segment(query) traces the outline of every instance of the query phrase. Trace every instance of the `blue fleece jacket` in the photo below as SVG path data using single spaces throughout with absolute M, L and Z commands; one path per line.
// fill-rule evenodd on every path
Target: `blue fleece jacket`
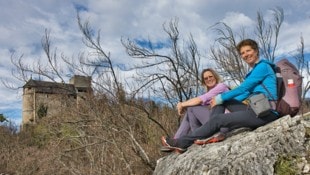
M 277 93 L 276 77 L 275 70 L 275 65 L 272 63 L 266 60 L 260 60 L 259 62 L 255 64 L 253 68 L 246 76 L 243 82 L 236 88 L 227 92 L 217 95 L 215 99 L 217 104 L 221 104 L 224 100 L 225 101 L 232 99 L 238 96 L 241 96 L 245 99 L 249 97 L 250 95 L 255 94 L 263 93 L 264 94 L 270 99 L 268 100 L 278 100 Z M 269 93 L 263 88 L 262 83 L 264 84 L 267 89 L 268 89 Z M 268 94 L 271 93 L 272 97 Z

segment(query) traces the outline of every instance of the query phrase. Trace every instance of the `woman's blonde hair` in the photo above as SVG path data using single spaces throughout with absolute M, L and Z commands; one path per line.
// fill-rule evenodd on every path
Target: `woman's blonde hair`
M 220 83 L 221 81 L 221 79 L 217 72 L 210 68 L 206 68 L 208 69 L 203 69 L 203 71 L 201 73 L 201 81 L 202 85 L 206 88 L 207 92 L 209 90 L 209 86 L 208 88 L 206 84 L 205 85 L 204 77 L 204 73 L 208 71 L 211 72 L 216 80 L 216 84 Z

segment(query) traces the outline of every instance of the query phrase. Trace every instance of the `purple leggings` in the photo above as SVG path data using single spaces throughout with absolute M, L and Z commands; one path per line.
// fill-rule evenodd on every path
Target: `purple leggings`
M 210 119 L 210 111 L 208 107 L 206 106 L 193 106 L 191 107 L 187 107 L 187 110 L 179 127 L 175 135 L 174 134 L 174 138 L 178 138 L 188 134 L 190 133 L 204 124 Z M 225 133 L 228 132 L 228 128 L 221 128 L 221 132 Z

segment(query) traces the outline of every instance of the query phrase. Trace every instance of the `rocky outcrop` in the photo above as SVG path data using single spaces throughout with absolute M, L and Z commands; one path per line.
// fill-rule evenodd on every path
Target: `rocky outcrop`
M 288 157 L 292 157 L 296 160 L 292 160 L 297 167 L 293 168 L 297 174 L 305 174 L 309 173 L 308 155 L 310 150 L 308 141 L 310 125 L 310 113 L 303 116 L 297 116 L 292 118 L 288 116 L 283 117 L 267 125 L 260 127 L 253 131 L 248 130 L 231 136 L 222 142 L 204 145 L 205 146 L 192 145 L 184 154 L 171 153 L 157 161 L 157 165 L 153 174 L 156 175 L 178 175 L 182 174 L 201 175 L 224 175 L 226 174 L 233 175 L 237 174 L 242 175 L 266 175 L 275 174 L 275 168 L 277 164 L 282 158 Z

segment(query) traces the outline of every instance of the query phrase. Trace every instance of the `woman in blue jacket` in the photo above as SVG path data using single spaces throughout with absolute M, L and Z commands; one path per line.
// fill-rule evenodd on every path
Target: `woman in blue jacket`
M 262 126 L 279 118 L 275 110 L 275 103 L 271 100 L 277 99 L 275 65 L 267 60 L 259 60 L 259 49 L 258 45 L 254 40 L 248 39 L 241 41 L 237 46 L 238 52 L 242 58 L 252 69 L 246 76 L 243 82 L 236 88 L 227 92 L 217 95 L 211 102 L 212 110 L 209 121 L 190 134 L 184 136 L 177 139 L 162 137 L 162 144 L 167 147 L 178 152 L 183 152 L 194 143 L 203 144 L 209 140 L 199 140 L 210 137 L 217 132 L 223 127 L 227 127 L 231 129 L 235 129 L 243 127 L 247 127 L 253 129 Z M 273 109 L 266 117 L 258 118 L 252 109 L 247 105 L 234 99 L 236 96 L 244 95 L 245 91 L 247 98 L 254 94 L 264 93 L 268 98 Z M 231 113 L 223 113 L 226 107 Z M 264 84 L 265 88 L 261 85 Z

